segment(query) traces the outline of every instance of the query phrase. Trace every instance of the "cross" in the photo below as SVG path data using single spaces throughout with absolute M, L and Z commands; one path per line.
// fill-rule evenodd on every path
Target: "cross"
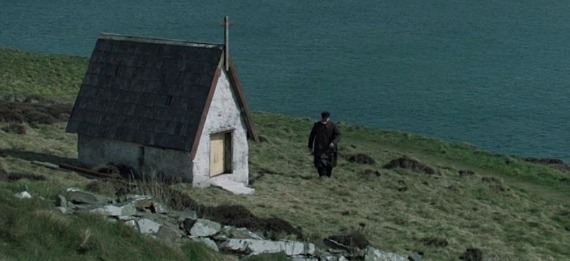
M 228 71 L 229 69 L 229 28 L 230 24 L 228 16 L 225 16 L 223 21 L 222 24 L 224 27 L 224 62 L 225 70 Z

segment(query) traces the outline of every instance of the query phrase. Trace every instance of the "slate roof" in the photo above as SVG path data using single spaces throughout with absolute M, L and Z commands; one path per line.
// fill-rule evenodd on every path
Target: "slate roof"
M 90 136 L 137 143 L 152 146 L 193 152 L 194 156 L 197 145 L 217 80 L 221 73 L 224 53 L 223 45 L 193 43 L 185 41 L 144 38 L 128 36 L 101 34 L 97 41 L 65 132 L 77 133 Z M 230 62 L 229 76 L 248 128 L 248 136 L 257 141 L 257 136 L 254 130 L 248 107 L 234 66 Z

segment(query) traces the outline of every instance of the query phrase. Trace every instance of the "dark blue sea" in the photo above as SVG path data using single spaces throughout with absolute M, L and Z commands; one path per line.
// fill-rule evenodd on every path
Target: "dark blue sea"
M 548 157 L 570 160 L 570 1 L 556 0 L 535 1 L 525 0 L 479 1 L 457 0 L 365 0 L 357 1 L 335 0 L 243 0 L 239 1 L 127 0 L 0 0 L 0 46 L 37 52 L 89 56 L 100 32 L 223 43 L 222 17 L 230 16 L 230 47 L 252 110 L 273 112 L 296 116 L 318 118 L 321 110 L 330 110 L 333 120 L 416 133 L 451 140 L 468 142 L 487 150 L 519 156 Z

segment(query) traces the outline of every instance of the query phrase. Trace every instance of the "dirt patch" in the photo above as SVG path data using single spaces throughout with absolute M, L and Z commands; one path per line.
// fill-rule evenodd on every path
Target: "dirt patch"
M 368 178 L 377 178 L 381 176 L 381 173 L 379 171 L 371 169 L 365 169 L 362 174 L 363 177 Z
M 422 242 L 427 246 L 440 247 L 445 247 L 449 244 L 447 240 L 443 238 L 433 237 L 425 237 L 427 238 L 422 238 L 421 241 Z
M 524 161 L 548 166 L 554 168 L 567 171 L 570 171 L 570 165 L 566 164 L 565 163 L 565 162 L 559 159 L 545 158 L 541 159 L 537 158 L 525 158 Z
M 355 154 L 348 156 L 347 161 L 354 163 L 363 164 L 368 164 L 370 165 L 375 164 L 375 160 L 373 158 L 366 154 L 362 153 L 358 153 L 356 154 Z
M 461 177 L 470 176 L 474 176 L 475 174 L 475 172 L 470 170 L 459 170 L 459 172 L 458 172 L 460 176 Z
M 481 181 L 482 180 L 484 182 L 494 184 L 502 184 L 502 181 L 498 178 L 490 176 L 486 176 L 488 177 L 482 177 Z
M 341 235 L 335 235 L 327 237 L 323 241 L 326 245 L 332 248 L 339 249 L 352 250 L 356 248 L 360 249 L 364 249 L 371 244 L 362 233 L 358 232 L 350 232 L 352 233 Z
M 2 127 L 2 131 L 7 132 L 5 133 L 10 133 L 23 135 L 27 133 L 27 129 L 25 124 L 22 123 L 12 122 L 6 126 Z
M 72 106 L 68 104 L 62 104 L 47 100 L 38 96 L 29 96 L 24 98 L 12 96 L 9 96 L 0 98 L 0 122 L 28 123 L 31 126 L 35 126 L 38 124 L 50 124 L 67 121 L 72 108 Z
M 258 135 L 259 142 L 262 143 L 268 143 L 269 141 L 267 137 L 262 135 Z
M 434 169 L 426 165 L 425 165 L 414 159 L 409 158 L 404 156 L 390 161 L 389 163 L 384 165 L 383 168 L 388 169 L 400 168 L 409 170 L 415 172 L 419 173 L 423 173 L 431 175 L 435 173 Z
M 197 211 L 199 215 L 201 215 L 205 218 L 227 225 L 238 227 L 245 227 L 251 230 L 263 232 L 265 236 L 271 239 L 281 234 L 294 235 L 299 239 L 303 239 L 303 237 L 301 229 L 293 227 L 290 223 L 278 217 L 264 218 L 260 218 L 251 213 L 248 209 L 240 205 L 221 205 L 216 207 L 208 207 L 202 206 L 202 211 Z
M 488 177 L 482 177 L 481 181 L 489 184 L 489 187 L 494 190 L 498 192 L 503 192 L 510 191 L 510 188 L 502 182 L 502 180 L 498 178 L 490 176 L 486 176 Z
M 8 176 L 8 174 L 4 169 L 1 162 L 0 163 L 0 181 L 4 181 L 7 180 Z
M 467 248 L 465 252 L 460 256 L 460 259 L 468 261 L 482 261 L 483 259 L 483 253 L 480 249 L 476 248 Z
M 10 173 L 12 174 L 8 174 L 7 179 L 9 181 L 17 181 L 23 179 L 27 179 L 31 181 L 45 181 L 46 179 L 46 177 L 42 175 L 33 174 L 27 173 Z

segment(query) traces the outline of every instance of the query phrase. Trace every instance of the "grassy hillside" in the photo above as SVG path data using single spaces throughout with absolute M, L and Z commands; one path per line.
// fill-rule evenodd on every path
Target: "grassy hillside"
M 266 113 L 254 113 L 255 125 L 267 142 L 250 145 L 250 180 L 257 193 L 251 196 L 236 196 L 219 189 L 194 189 L 185 183 L 172 186 L 187 193 L 196 200 L 206 205 L 237 204 L 245 206 L 261 217 L 278 216 L 302 228 L 307 240 L 318 242 L 324 237 L 357 230 L 366 235 L 373 245 L 381 249 L 406 255 L 414 251 L 424 253 L 424 260 L 457 260 L 467 247 L 481 248 L 487 260 L 570 260 L 570 172 L 532 163 L 513 157 L 486 152 L 468 144 L 454 143 L 415 135 L 341 123 L 340 161 L 331 179 L 319 180 L 311 164 L 311 157 L 306 150 L 306 139 L 313 120 Z M 0 150 L 5 158 L 0 167 L 11 173 L 31 173 L 43 175 L 48 179 L 39 183 L 24 179 L 14 182 L 0 182 L 0 208 L 11 210 L 0 214 L 0 259 L 20 259 L 64 253 L 73 253 L 88 228 L 95 228 L 92 258 L 122 259 L 124 253 L 116 253 L 115 244 L 109 242 L 124 242 L 124 247 L 132 248 L 132 258 L 150 255 L 148 259 L 183 259 L 185 252 L 168 251 L 171 255 L 149 250 L 146 244 L 149 240 L 124 230 L 119 226 L 104 224 L 90 217 L 64 218 L 51 212 L 49 204 L 39 199 L 25 203 L 13 200 L 10 195 L 24 189 L 46 198 L 52 198 L 66 186 L 83 187 L 90 181 L 72 173 L 55 171 L 32 165 L 29 160 L 42 160 L 56 163 L 76 158 L 76 136 L 64 133 L 65 122 L 51 124 L 37 124 L 33 127 L 25 126 L 25 135 L 0 130 Z M 0 48 L 0 96 L 11 94 L 36 94 L 59 101 L 72 102 L 86 67 L 87 58 L 39 55 Z M 385 169 L 382 165 L 405 155 L 435 169 L 435 174 L 419 173 L 404 169 Z M 376 164 L 361 164 L 348 161 L 350 157 L 360 153 L 370 156 Z M 73 233 L 65 233 L 52 227 L 54 222 Z M 33 223 L 48 220 L 44 223 L 24 228 L 25 221 Z M 57 245 L 47 244 L 46 237 L 55 238 Z M 12 228 L 18 223 L 24 232 Z M 8 123 L 0 123 L 0 128 L 7 127 Z M 34 249 L 26 254 L 22 249 Z M 104 237 L 112 237 L 107 243 Z

